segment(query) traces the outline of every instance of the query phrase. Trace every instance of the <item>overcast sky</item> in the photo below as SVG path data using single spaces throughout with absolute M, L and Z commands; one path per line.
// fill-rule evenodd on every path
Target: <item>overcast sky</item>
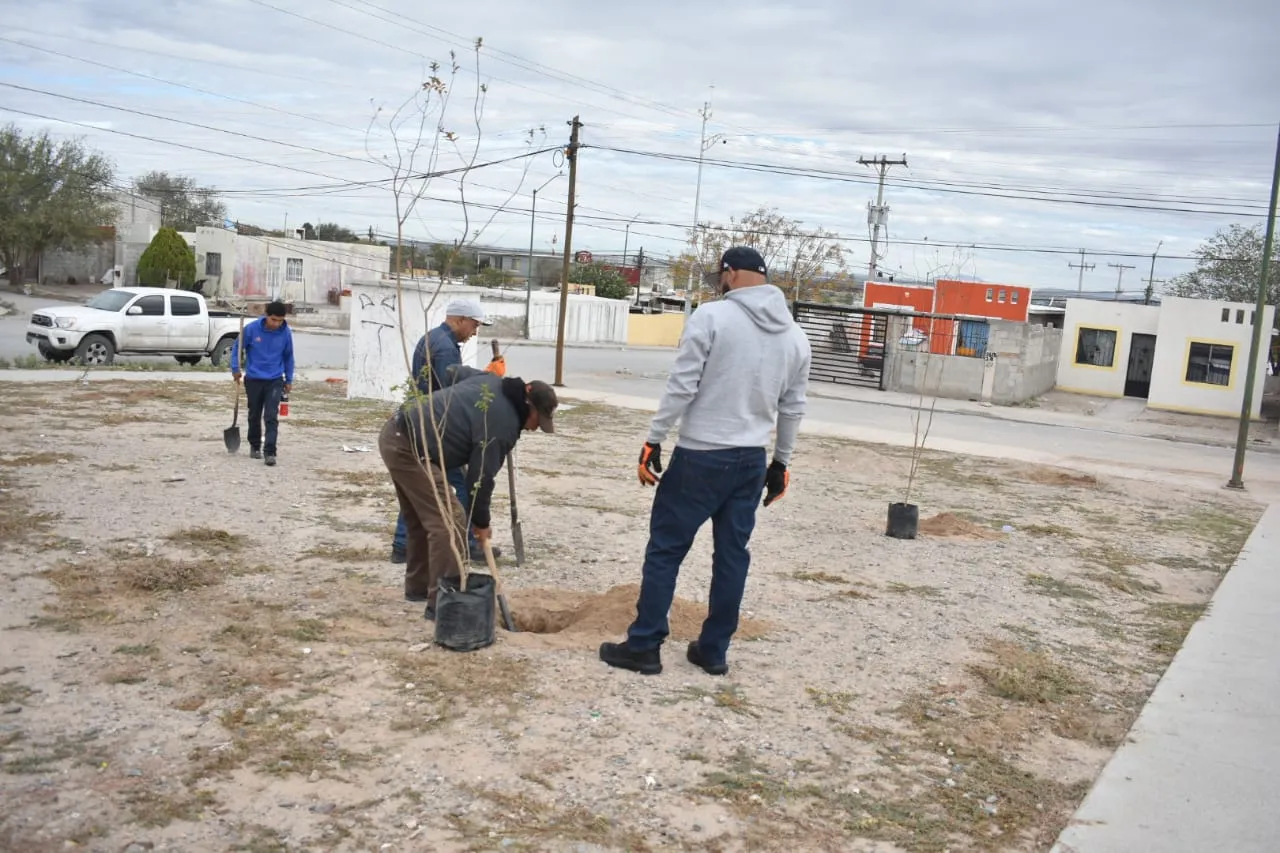
M 269 227 L 334 220 L 357 231 L 395 232 L 395 201 L 383 182 L 396 155 L 384 119 L 423 85 L 435 60 L 446 78 L 452 48 L 460 65 L 443 125 L 459 137 L 439 153 L 436 169 L 460 167 L 477 144 L 472 105 L 478 82 L 487 85 L 477 157 L 486 162 L 565 143 L 575 112 L 585 125 L 580 162 L 574 247 L 597 252 L 677 253 L 693 218 L 702 104 L 712 101 L 707 133 L 723 135 L 707 158 L 826 173 L 824 179 L 705 165 L 698 221 L 718 223 L 761 206 L 842 235 L 850 270 L 864 273 L 868 258 L 866 204 L 875 197 L 874 172 L 857 158 L 906 155 L 908 166 L 891 168 L 885 199 L 892 207 L 884 269 L 912 277 L 936 272 L 1039 287 L 1076 287 L 1079 256 L 1032 250 L 1089 250 L 1086 290 L 1114 289 L 1123 262 L 1125 291 L 1140 289 L 1160 240 L 1156 279 L 1167 279 L 1189 267 L 1179 259 L 1226 223 L 1263 223 L 1280 112 L 1280 5 L 1273 0 L 1151 0 L 1048 2 L 919 0 L 868 7 L 835 2 L 611 2 L 486 0 L 428 4 L 398 0 L 0 0 L 0 107 L 45 117 L 0 111 L 0 121 L 84 138 L 115 161 L 122 181 L 153 168 L 182 173 L 224 190 L 230 218 Z M 466 179 L 468 201 L 508 206 L 508 211 L 467 210 L 483 244 L 528 248 L 530 192 L 559 173 L 559 159 L 551 154 L 477 170 Z M 456 240 L 464 226 L 456 180 L 440 177 L 404 228 L 417 239 Z M 538 193 L 535 247 L 563 247 L 566 178 L 560 177 Z M 478 79 L 470 44 L 483 36 Z

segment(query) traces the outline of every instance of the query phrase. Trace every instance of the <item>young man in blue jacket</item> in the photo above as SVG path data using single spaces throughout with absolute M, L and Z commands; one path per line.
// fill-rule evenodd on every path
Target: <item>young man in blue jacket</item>
M 265 315 L 245 326 L 240 340 L 232 350 L 231 369 L 235 381 L 239 383 L 243 377 L 248 403 L 248 438 L 252 459 L 264 458 L 267 466 L 276 466 L 279 406 L 283 395 L 291 390 L 295 366 L 292 333 L 285 319 L 286 307 L 281 301 L 274 301 L 267 305 Z M 240 350 L 244 351 L 244 368 L 242 373 L 240 362 Z M 265 419 L 265 441 L 262 433 Z
M 681 565 L 702 525 L 711 520 L 714 544 L 708 614 L 698 638 L 687 646 L 686 660 L 711 675 L 727 673 L 727 650 L 737 627 L 750 564 L 749 545 L 762 495 L 765 508 L 783 497 L 789 484 L 789 465 L 805 408 L 811 349 L 806 336 L 793 319 L 783 292 L 768 282 L 765 261 L 755 249 L 740 245 L 725 252 L 717 269 L 722 299 L 702 305 L 690 316 L 662 398 L 639 457 L 638 475 L 641 485 L 656 486 L 636 616 L 623 643 L 602 643 L 598 656 L 610 666 L 654 675 L 662 671 L 660 650 L 669 633 L 668 618 Z M 660 446 L 679 421 L 678 439 L 667 470 L 663 475 Z M 772 462 L 765 463 L 770 433 L 776 430 Z

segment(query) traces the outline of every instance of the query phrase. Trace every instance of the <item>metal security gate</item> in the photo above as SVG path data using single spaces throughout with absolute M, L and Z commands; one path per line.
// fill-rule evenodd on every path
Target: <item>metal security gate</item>
M 810 379 L 884 389 L 884 358 L 888 321 L 887 313 L 864 309 L 805 302 L 797 302 L 792 306 L 795 319 L 808 337 L 812 351 Z

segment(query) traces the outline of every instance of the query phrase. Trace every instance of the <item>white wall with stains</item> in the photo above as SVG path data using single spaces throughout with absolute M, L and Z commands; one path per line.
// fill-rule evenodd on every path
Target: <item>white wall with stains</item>
M 411 282 L 405 281 L 398 293 L 394 282 L 379 283 L 365 282 L 352 283 L 348 368 L 348 397 L 375 399 L 397 402 L 404 399 L 404 387 L 410 376 L 412 353 L 419 339 L 431 328 L 444 321 L 444 306 L 452 295 L 438 292 L 438 283 Z M 477 340 L 473 338 L 463 346 L 461 352 L 463 364 L 482 368 Z

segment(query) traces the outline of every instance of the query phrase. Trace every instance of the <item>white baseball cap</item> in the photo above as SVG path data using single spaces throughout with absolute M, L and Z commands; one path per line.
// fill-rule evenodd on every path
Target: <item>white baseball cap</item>
M 492 321 L 487 319 L 480 302 L 474 299 L 457 299 L 449 302 L 445 309 L 446 316 L 455 316 L 473 319 L 486 326 L 492 325 Z

